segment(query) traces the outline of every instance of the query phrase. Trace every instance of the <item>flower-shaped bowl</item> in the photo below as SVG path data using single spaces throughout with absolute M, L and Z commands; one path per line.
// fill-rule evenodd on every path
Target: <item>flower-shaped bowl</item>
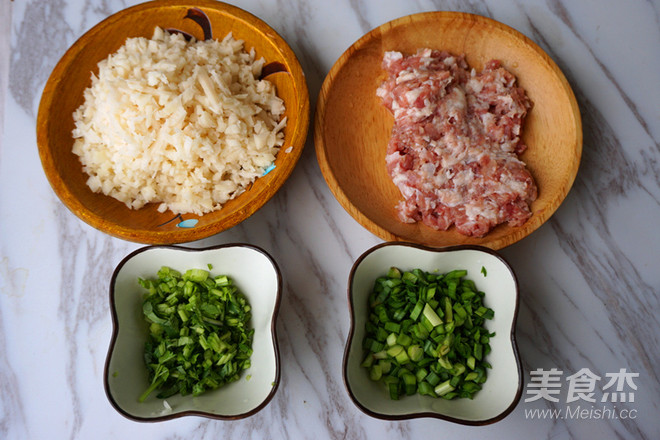
M 278 388 L 280 377 L 280 365 L 276 331 L 276 323 L 281 297 L 282 281 L 278 265 L 263 249 L 245 244 L 228 244 L 209 248 L 195 249 L 172 246 L 149 246 L 136 250 L 121 261 L 113 273 L 110 286 L 110 307 L 112 316 L 113 330 L 104 373 L 104 384 L 107 396 L 113 407 L 127 418 L 138 421 L 160 421 L 190 415 L 226 420 L 239 419 L 253 415 L 269 403 Z M 142 312 L 142 305 L 145 289 L 138 284 L 138 278 L 155 278 L 161 266 L 168 266 L 181 272 L 194 268 L 207 270 L 211 264 L 211 275 L 228 275 L 246 297 L 252 309 L 251 325 L 255 329 L 252 348 L 251 365 L 238 380 L 197 396 L 179 394 L 161 400 L 153 393 L 142 403 L 138 399 L 150 384 L 144 358 L 144 351 L 149 329 Z
M 467 425 L 484 425 L 499 421 L 511 412 L 520 400 L 523 386 L 523 375 L 515 338 L 515 328 L 519 302 L 517 280 L 511 267 L 494 251 L 487 248 L 469 245 L 436 249 L 410 243 L 389 242 L 378 245 L 368 250 L 357 259 L 350 273 L 348 291 L 351 325 L 346 344 L 343 363 L 343 377 L 348 392 L 355 405 L 368 415 L 385 420 L 399 420 L 426 417 L 436 418 Z M 489 340 L 492 350 L 485 359 L 492 365 L 482 389 L 475 394 L 473 399 L 462 398 L 449 400 L 421 395 L 402 396 L 399 400 L 391 400 L 386 385 L 370 379 L 368 370 L 360 366 L 365 356 L 362 345 L 365 334 L 365 323 L 369 318 L 368 299 L 377 278 L 386 274 L 391 266 L 405 271 L 419 269 L 428 272 L 445 273 L 455 269 L 464 269 L 468 271 L 467 277 L 475 282 L 478 289 L 485 293 L 484 304 L 495 311 L 494 319 L 487 321 L 486 329 L 496 334 Z

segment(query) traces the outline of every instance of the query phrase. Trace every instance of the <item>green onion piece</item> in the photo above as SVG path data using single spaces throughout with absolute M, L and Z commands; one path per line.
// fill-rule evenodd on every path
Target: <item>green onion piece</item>
M 453 310 L 450 298 L 449 297 L 445 297 L 445 310 L 444 308 L 445 316 L 445 321 L 449 323 L 453 322 Z
M 394 358 L 397 362 L 399 365 L 403 365 L 411 361 L 408 355 L 406 350 L 401 347 L 402 349 L 398 354 L 394 356 Z
M 403 381 L 406 396 L 407 395 L 414 395 L 417 389 L 417 381 L 415 375 L 412 374 L 408 372 L 406 372 L 401 377 Z
M 456 388 L 451 385 L 449 380 L 446 381 L 436 386 L 434 389 L 435 394 L 439 396 L 442 396 L 454 390 Z
M 461 386 L 461 391 L 471 397 L 473 394 L 481 389 L 481 385 L 471 381 L 465 381 Z
M 391 267 L 387 275 L 388 278 L 398 279 L 401 278 L 401 273 L 399 269 L 395 267 Z
M 374 381 L 377 381 L 381 379 L 382 375 L 382 368 L 380 364 L 376 364 L 371 366 L 370 371 L 370 379 Z
M 434 397 L 436 397 L 433 386 L 429 383 L 420 381 L 418 385 L 418 393 L 422 395 L 426 395 Z
M 428 303 L 424 305 L 423 312 L 424 317 L 428 320 L 432 327 L 434 328 L 439 325 L 442 324 L 442 321 L 435 311 L 430 307 Z
M 397 336 L 395 333 L 391 333 L 387 336 L 386 341 L 387 345 L 391 347 L 397 344 Z
M 398 383 L 389 383 L 389 391 L 390 399 L 395 400 L 399 400 L 399 394 Z
M 385 330 L 391 333 L 395 333 L 398 334 L 401 330 L 401 325 L 398 323 L 393 322 L 389 321 L 391 322 L 386 322 L 384 325 L 384 330 Z
M 458 376 L 462 375 L 465 371 L 466 369 L 465 365 L 459 363 L 455 363 L 454 365 L 453 363 L 452 373 L 454 376 Z
M 374 361 L 375 360 L 373 355 L 372 354 L 368 354 L 364 359 L 362 363 L 361 362 L 361 367 L 369 368 L 373 365 Z
M 476 358 L 473 356 L 469 356 L 467 359 L 467 367 L 474 371 L 476 363 Z
M 434 387 L 438 385 L 439 384 L 441 379 L 440 378 L 436 372 L 432 371 L 431 371 L 425 378 L 428 383 Z
M 408 347 L 412 342 L 412 337 L 404 333 L 400 333 L 396 338 L 396 344 L 401 345 L 405 347 Z
M 389 374 L 392 368 L 392 362 L 389 360 L 385 359 L 381 359 L 380 361 L 379 359 L 378 365 L 380 365 L 382 373 L 385 374 Z
M 402 351 L 404 351 L 403 347 L 399 345 L 394 345 L 387 349 L 387 355 L 393 358 L 394 358 L 399 355 Z
M 452 363 L 445 357 L 443 356 L 438 358 L 438 364 L 443 368 L 446 370 L 452 370 L 453 366 Z
M 191 269 L 186 271 L 184 275 L 184 280 L 189 280 L 195 282 L 200 283 L 204 281 L 208 278 L 209 274 L 208 270 L 198 269 Z
M 373 356 L 375 360 L 378 359 L 378 360 L 385 359 L 388 357 L 387 351 L 383 350 L 376 352 L 373 355 Z
M 466 374 L 464 378 L 465 381 L 473 381 L 478 378 L 479 374 L 475 372 L 471 372 L 467 374 Z
M 404 272 L 402 276 L 402 281 L 409 284 L 413 284 L 417 282 L 417 277 L 411 272 Z
M 482 359 L 483 348 L 482 344 L 478 343 L 475 343 L 474 346 L 474 356 L 477 360 L 481 361 Z
M 415 375 L 417 382 L 422 382 L 428 375 L 428 371 L 424 368 L 420 368 L 416 370 Z
M 465 277 L 467 274 L 467 270 L 461 270 L 454 270 L 450 272 L 445 275 L 445 279 L 450 279 L 454 278 L 457 279 Z
M 417 302 L 410 315 L 411 319 L 416 320 L 418 320 L 417 319 L 424 308 L 425 304 L 427 304 L 421 300 Z
M 230 281 L 228 277 L 225 275 L 221 275 L 214 278 L 216 286 L 225 286 L 230 285 Z
M 409 346 L 407 351 L 409 357 L 412 362 L 418 362 L 423 359 L 424 353 L 424 352 L 422 348 L 418 345 L 412 345 L 410 346 Z

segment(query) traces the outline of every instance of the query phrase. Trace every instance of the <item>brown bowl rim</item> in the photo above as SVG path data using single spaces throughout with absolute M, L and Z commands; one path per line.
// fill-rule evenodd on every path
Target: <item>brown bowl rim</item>
M 574 184 L 580 165 L 583 147 L 583 133 L 581 113 L 575 94 L 565 75 L 553 59 L 535 42 L 518 30 L 497 20 L 478 14 L 453 11 L 440 10 L 422 12 L 399 17 L 376 27 L 360 37 L 346 49 L 333 65 L 324 79 L 316 105 L 314 119 L 314 136 L 315 152 L 324 178 L 331 192 L 345 211 L 362 226 L 376 236 L 386 241 L 414 242 L 431 246 L 438 245 L 417 241 L 411 236 L 400 236 L 363 214 L 360 210 L 346 194 L 329 164 L 323 134 L 323 125 L 325 117 L 327 96 L 332 87 L 332 82 L 342 69 L 353 51 L 360 48 L 385 29 L 398 27 L 405 23 L 426 17 L 449 18 L 459 18 L 464 21 L 475 20 L 485 22 L 523 41 L 536 52 L 553 71 L 563 86 L 570 104 L 570 109 L 575 120 L 575 153 L 576 159 L 571 168 L 570 177 L 565 183 L 561 193 L 548 203 L 549 207 L 544 213 L 544 218 L 536 220 L 534 214 L 528 221 L 529 225 L 525 224 L 498 238 L 489 238 L 489 233 L 474 243 L 446 243 L 439 246 L 468 245 L 486 246 L 495 250 L 503 249 L 525 238 L 537 230 L 551 218 L 564 201 Z M 436 231 L 442 233 L 446 233 L 453 230 L 453 226 L 447 231 Z M 421 227 L 427 227 L 420 222 Z
M 299 161 L 306 143 L 311 118 L 309 91 L 304 72 L 297 56 L 290 46 L 279 33 L 259 17 L 239 7 L 215 0 L 150 0 L 121 10 L 105 18 L 81 35 L 67 50 L 54 67 L 44 87 L 38 109 L 36 128 L 38 152 L 47 180 L 60 201 L 77 217 L 94 228 L 115 237 L 143 244 L 180 244 L 206 238 L 231 228 L 242 222 L 264 206 L 286 182 Z M 62 73 L 80 51 L 85 40 L 98 32 L 109 23 L 121 20 L 135 12 L 152 9 L 156 10 L 172 6 L 199 7 L 222 11 L 257 28 L 264 30 L 295 68 L 290 72 L 299 89 L 298 97 L 299 103 L 295 111 L 300 114 L 296 132 L 290 144 L 297 146 L 287 155 L 289 159 L 287 167 L 278 167 L 270 173 L 277 173 L 281 178 L 276 189 L 269 195 L 257 198 L 241 212 L 237 211 L 230 216 L 223 226 L 218 227 L 218 221 L 193 227 L 159 231 L 145 228 L 134 228 L 109 222 L 99 215 L 90 211 L 81 201 L 75 198 L 62 178 L 55 170 L 54 159 L 48 146 L 50 142 L 45 131 L 40 129 L 48 120 L 53 103 L 54 93 L 63 80 Z M 177 216 L 172 214 L 173 220 Z

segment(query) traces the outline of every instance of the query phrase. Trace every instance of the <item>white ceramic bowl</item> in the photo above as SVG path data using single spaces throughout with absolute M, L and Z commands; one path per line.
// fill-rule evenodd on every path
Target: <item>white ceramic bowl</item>
M 114 408 L 127 418 L 138 421 L 160 421 L 188 415 L 201 416 L 218 419 L 238 419 L 250 416 L 265 407 L 275 394 L 280 381 L 280 364 L 276 333 L 276 322 L 281 296 L 282 281 L 278 265 L 263 249 L 246 244 L 228 244 L 210 248 L 194 249 L 172 246 L 148 246 L 137 250 L 122 260 L 114 271 L 110 286 L 110 305 L 113 323 L 113 332 L 105 366 L 104 383 L 107 396 Z M 252 308 L 252 325 L 255 330 L 250 368 L 243 372 L 239 380 L 196 397 L 176 395 L 166 399 L 167 404 L 152 394 L 141 404 L 137 398 L 149 386 L 148 373 L 143 359 L 144 345 L 149 331 L 142 314 L 143 289 L 137 282 L 137 278 L 155 278 L 160 266 L 168 266 L 182 272 L 192 268 L 208 269 L 208 264 L 212 265 L 211 275 L 227 274 L 247 298 Z
M 409 243 L 391 242 L 375 246 L 359 257 L 353 266 L 349 278 L 348 291 L 351 325 L 344 354 L 343 371 L 344 381 L 352 401 L 364 412 L 374 417 L 389 420 L 397 420 L 424 417 L 432 417 L 469 425 L 482 425 L 492 423 L 502 419 L 514 409 L 520 399 L 523 387 L 523 376 L 515 339 L 515 327 L 519 300 L 517 281 L 513 270 L 498 254 L 487 248 L 472 246 L 459 246 L 437 249 Z M 419 395 L 405 396 L 398 400 L 391 400 L 386 387 L 381 383 L 370 380 L 367 369 L 360 366 L 365 354 L 361 345 L 365 334 L 364 324 L 368 316 L 368 298 L 377 277 L 385 275 L 392 265 L 404 270 L 420 269 L 428 272 L 437 271 L 444 273 L 456 269 L 468 269 L 468 275 L 485 294 L 484 303 L 495 311 L 495 318 L 486 322 L 486 329 L 497 334 L 489 340 L 492 350 L 486 359 L 492 366 L 488 371 L 488 378 L 473 399 L 460 399 L 448 400 Z M 485 267 L 486 276 L 481 272 Z

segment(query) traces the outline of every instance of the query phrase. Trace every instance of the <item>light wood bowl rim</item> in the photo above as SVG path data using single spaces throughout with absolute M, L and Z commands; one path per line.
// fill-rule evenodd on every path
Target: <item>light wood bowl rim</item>
M 310 119 L 310 106 L 308 89 L 304 73 L 296 55 L 286 41 L 264 21 L 252 14 L 238 7 L 213 0 L 154 0 L 126 8 L 104 19 L 82 35 L 65 53 L 54 68 L 44 88 L 39 106 L 36 125 L 38 150 L 43 169 L 53 190 L 64 205 L 79 218 L 91 226 L 112 236 L 130 241 L 147 244 L 180 244 L 202 239 L 231 228 L 249 217 L 271 199 L 289 177 L 300 158 L 306 141 Z M 269 39 L 276 45 L 291 68 L 290 74 L 296 90 L 297 108 L 291 110 L 298 114 L 291 143 L 283 146 L 281 153 L 289 146 L 293 146 L 291 152 L 287 153 L 286 160 L 279 164 L 269 175 L 274 175 L 272 183 L 264 187 L 258 197 L 246 207 L 232 212 L 213 222 L 190 228 L 177 228 L 173 230 L 159 230 L 148 228 L 137 228 L 112 222 L 91 211 L 70 190 L 67 183 L 56 170 L 53 156 L 49 146 L 50 140 L 46 131 L 48 120 L 52 115 L 59 116 L 53 106 L 58 87 L 66 79 L 61 76 L 89 40 L 106 28 L 138 12 L 153 10 L 155 14 L 160 10 L 184 6 L 190 8 L 197 7 L 226 15 L 255 29 L 265 38 Z M 225 35 L 213 35 L 217 40 Z
M 321 171 L 329 188 L 342 207 L 360 224 L 372 233 L 385 241 L 412 242 L 432 247 L 441 247 L 459 245 L 480 245 L 496 250 L 501 249 L 514 243 L 529 235 L 547 221 L 562 203 L 574 183 L 581 160 L 583 135 L 581 118 L 578 104 L 570 84 L 557 64 L 534 42 L 518 31 L 498 21 L 476 14 L 448 11 L 434 11 L 414 14 L 398 18 L 375 28 L 360 38 L 344 52 L 332 67 L 323 82 L 315 110 L 314 129 L 315 150 Z M 570 169 L 566 170 L 568 176 L 554 196 L 540 212 L 536 213 L 523 225 L 517 228 L 501 225 L 497 227 L 510 229 L 505 235 L 495 238 L 489 234 L 482 238 L 461 236 L 452 226 L 448 231 L 432 231 L 440 237 L 437 244 L 421 241 L 410 235 L 397 235 L 374 220 L 364 215 L 347 195 L 329 163 L 328 150 L 324 134 L 327 105 L 336 79 L 354 54 L 374 40 L 379 40 L 389 32 L 402 26 L 411 26 L 428 20 L 466 22 L 472 25 L 486 26 L 505 34 L 513 40 L 531 49 L 539 59 L 561 84 L 564 93 L 570 104 L 565 110 L 570 113 L 575 123 L 572 150 L 575 159 L 570 164 Z M 419 222 L 419 227 L 432 230 Z M 388 48 L 384 50 L 396 50 L 396 48 Z M 442 46 L 434 49 L 443 50 Z

